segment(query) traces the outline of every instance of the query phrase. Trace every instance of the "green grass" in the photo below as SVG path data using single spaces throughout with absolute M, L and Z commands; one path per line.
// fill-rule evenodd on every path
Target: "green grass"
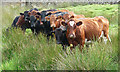
M 72 11 L 77 14 L 82 14 L 86 16 L 84 17 L 92 17 L 99 16 L 103 16 L 109 20 L 110 22 L 110 24 L 117 24 L 118 22 L 118 5 L 117 4 L 115 5 L 111 5 L 107 4 L 103 5 L 93 4 L 95 5 L 83 5 L 85 6 L 79 5 L 74 7 L 72 6 L 65 8 L 59 8 L 62 9 L 67 9 L 71 11 Z
M 2 33 L 2 62 L 1 69 L 4 70 L 118 70 L 118 33 L 117 16 L 118 18 L 117 11 L 117 5 L 83 5 L 85 6 L 79 5 L 74 7 L 72 6 L 65 8 L 74 12 L 77 14 L 83 14 L 87 17 L 92 17 L 102 15 L 109 19 L 110 23 L 109 32 L 110 37 L 112 41 L 112 43 L 111 43 L 104 44 L 104 42 L 100 42 L 100 43 L 96 42 L 92 45 L 94 46 L 88 48 L 88 52 L 86 47 L 84 47 L 83 52 L 83 53 L 80 52 L 78 48 L 80 48 L 78 46 L 73 50 L 73 54 L 70 53 L 69 48 L 68 46 L 67 49 L 67 54 L 62 50 L 62 46 L 56 44 L 54 39 L 52 39 L 48 42 L 45 36 L 41 34 L 37 36 L 34 35 L 30 33 L 27 35 L 22 33 L 21 29 L 12 29 L 9 33 L 5 31 L 6 28 L 10 26 L 15 16 L 19 15 L 20 11 L 21 12 L 28 9 L 22 7 L 22 8 L 17 5 L 15 7 L 11 6 L 4 6 L 2 10 L 3 14 L 2 15 L 2 26 L 3 24 Z M 64 9 L 62 8 L 57 8 L 60 9 Z

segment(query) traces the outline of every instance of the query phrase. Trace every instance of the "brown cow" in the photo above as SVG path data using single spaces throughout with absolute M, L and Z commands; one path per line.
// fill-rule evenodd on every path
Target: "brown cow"
M 73 18 L 69 20 L 67 24 L 67 34 L 66 34 L 68 41 L 71 46 L 70 50 L 71 48 L 71 50 L 76 46 L 79 44 L 80 45 L 80 49 L 82 52 L 82 47 L 84 47 L 85 41 L 90 41 L 95 39 L 96 41 L 98 37 L 99 39 L 100 35 L 100 31 L 98 23 L 97 23 L 90 19 L 87 19 L 87 18 L 79 20 L 75 18 Z

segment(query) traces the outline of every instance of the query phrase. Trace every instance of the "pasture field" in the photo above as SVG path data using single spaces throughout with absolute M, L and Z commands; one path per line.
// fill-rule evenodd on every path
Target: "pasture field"
M 76 13 L 77 14 L 83 14 L 87 17 L 103 16 L 107 18 L 110 22 L 109 30 L 109 34 L 112 41 L 111 44 L 108 40 L 107 44 L 104 44 L 104 42 L 94 42 L 94 44 L 87 49 L 85 46 L 82 53 L 80 52 L 78 48 L 78 46 L 73 50 L 73 54 L 70 53 L 69 47 L 67 47 L 67 54 L 62 50 L 62 46 L 56 44 L 55 39 L 52 39 L 48 42 L 45 36 L 41 34 L 37 36 L 34 35 L 30 33 L 24 34 L 23 33 L 20 28 L 16 29 L 12 29 L 9 33 L 5 31 L 7 29 L 6 28 L 10 27 L 14 18 L 19 15 L 20 12 L 24 12 L 24 10 L 29 10 L 28 8 L 22 7 L 21 7 L 18 5 L 7 6 L 7 5 L 2 7 L 2 64 L 0 70 L 118 70 L 118 6 L 117 4 L 113 5 L 106 4 L 104 5 L 100 5 L 95 4 L 91 5 L 84 5 L 72 6 L 64 8 L 55 8 L 58 9 L 67 9 Z M 39 10 L 45 10 L 40 8 Z

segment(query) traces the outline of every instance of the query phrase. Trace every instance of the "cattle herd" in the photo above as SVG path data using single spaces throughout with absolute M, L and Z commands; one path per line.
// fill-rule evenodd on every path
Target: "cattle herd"
M 25 33 L 26 29 L 31 29 L 32 32 L 36 35 L 38 35 L 40 33 L 45 34 L 48 40 L 49 40 L 49 36 L 50 37 L 54 38 L 55 36 L 56 42 L 57 44 L 61 44 L 63 46 L 63 50 L 66 50 L 65 46 L 70 46 L 71 51 L 76 45 L 77 47 L 78 43 L 80 48 L 81 52 L 83 47 L 84 47 L 84 44 L 86 44 L 86 46 L 94 40 L 100 40 L 102 37 L 105 43 L 106 43 L 108 39 L 111 43 L 111 40 L 108 34 L 109 34 L 109 22 L 105 17 L 101 16 L 97 16 L 93 18 L 87 18 L 83 15 L 77 15 L 73 12 L 68 10 L 63 9 L 63 10 L 50 9 L 50 10 L 39 11 L 37 8 L 34 8 L 28 11 L 25 11 L 15 18 L 12 24 L 12 27 L 20 27 Z

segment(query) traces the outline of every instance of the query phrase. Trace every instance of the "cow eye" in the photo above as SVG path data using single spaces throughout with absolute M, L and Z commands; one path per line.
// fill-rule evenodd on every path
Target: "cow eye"
M 76 24 L 74 27 L 75 30 L 76 26 Z

